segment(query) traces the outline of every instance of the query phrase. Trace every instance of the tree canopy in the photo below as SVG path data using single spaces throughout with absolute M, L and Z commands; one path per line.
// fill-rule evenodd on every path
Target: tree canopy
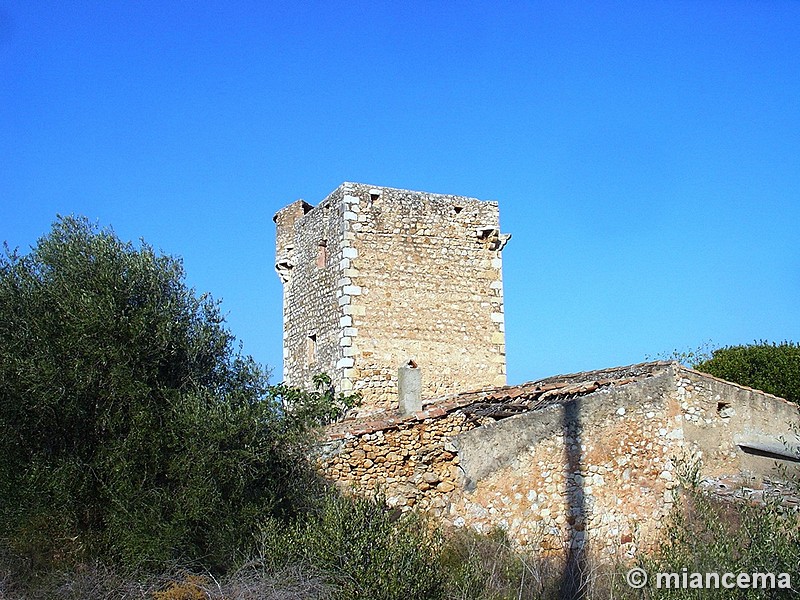
M 235 337 L 227 330 L 217 302 L 187 287 L 181 260 L 155 252 L 149 245 L 123 242 L 109 229 L 101 229 L 82 218 L 64 217 L 25 256 L 7 247 L 0 259 L 0 499 L 0 535 L 45 554 L 107 555 L 131 563 L 203 556 L 208 563 L 242 545 L 259 519 L 284 517 L 302 506 L 313 477 L 300 457 L 309 426 L 330 419 L 347 400 L 324 387 L 310 395 L 281 386 L 269 386 L 267 371 L 234 348 Z M 285 410 L 287 399 L 296 409 Z
M 778 343 L 762 341 L 753 344 L 724 347 L 712 351 L 711 357 L 694 365 L 695 369 L 739 384 L 759 389 L 800 404 L 800 344 L 789 341 Z

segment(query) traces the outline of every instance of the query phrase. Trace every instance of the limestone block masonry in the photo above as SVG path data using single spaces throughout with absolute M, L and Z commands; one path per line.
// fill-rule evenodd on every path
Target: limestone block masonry
M 397 408 L 397 371 L 411 359 L 421 368 L 423 399 L 467 390 L 504 385 L 506 369 L 501 251 L 510 236 L 500 233 L 498 203 L 466 197 L 426 193 L 345 182 L 315 207 L 299 199 L 276 213 L 276 270 L 283 283 L 283 379 L 288 384 L 309 389 L 315 373 L 329 373 L 338 391 L 359 391 L 363 396 L 362 412 Z

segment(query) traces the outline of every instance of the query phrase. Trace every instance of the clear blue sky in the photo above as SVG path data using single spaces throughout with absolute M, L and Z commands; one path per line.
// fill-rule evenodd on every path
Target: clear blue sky
M 298 197 L 315 204 L 344 180 L 499 200 L 502 229 L 514 235 L 504 253 L 509 382 L 514 383 L 558 373 L 626 364 L 675 349 L 691 349 L 710 339 L 716 345 L 800 338 L 800 2 L 759 1 L 458 3 L 454 2 L 157 2 L 0 0 L 0 238 L 24 249 L 48 230 L 56 214 L 82 214 L 114 228 L 123 239 L 143 238 L 164 252 L 184 257 L 190 284 L 221 299 L 231 328 L 255 359 L 281 370 L 281 290 L 273 268 L 273 213 Z

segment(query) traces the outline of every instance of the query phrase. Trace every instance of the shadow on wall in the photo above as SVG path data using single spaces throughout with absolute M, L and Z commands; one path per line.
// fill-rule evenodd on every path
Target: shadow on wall
M 573 399 L 563 405 L 562 422 L 564 441 L 565 467 L 565 487 L 567 531 L 565 562 L 559 593 L 560 600 L 582 600 L 586 595 L 586 588 L 588 581 L 586 554 L 586 502 L 582 469 L 582 426 L 580 422 L 580 399 Z

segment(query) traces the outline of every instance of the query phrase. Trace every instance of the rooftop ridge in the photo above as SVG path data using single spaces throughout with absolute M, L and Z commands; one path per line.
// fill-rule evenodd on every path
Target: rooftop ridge
M 764 395 L 778 400 L 790 405 L 797 406 L 798 404 L 787 399 L 756 388 L 754 388 L 724 379 L 715 376 L 686 366 L 679 363 L 677 363 L 680 371 L 684 371 L 700 377 L 733 386 L 746 391 L 757 392 Z
M 336 192 L 353 186 L 357 186 L 366 188 L 384 190 L 410 194 L 448 198 L 457 198 L 482 202 L 496 202 L 493 200 L 482 200 L 476 197 L 459 194 L 454 194 L 431 192 L 420 190 L 414 190 L 406 188 L 400 188 L 382 185 L 375 185 L 363 182 L 345 181 L 336 188 L 329 196 Z
M 636 364 L 555 376 L 511 386 L 488 387 L 444 396 L 427 400 L 421 411 L 408 415 L 402 416 L 389 412 L 382 412 L 344 420 L 327 427 L 328 439 L 340 439 L 349 435 L 360 435 L 381 430 L 391 429 L 432 418 L 440 417 L 459 409 L 464 410 L 474 405 L 474 410 L 468 412 L 475 417 L 490 416 L 501 419 L 525 412 L 533 412 L 567 399 L 589 394 L 602 388 L 624 385 L 662 373 L 665 368 L 677 364 L 673 361 L 650 361 Z M 529 403 L 521 402 L 527 399 L 534 401 Z

